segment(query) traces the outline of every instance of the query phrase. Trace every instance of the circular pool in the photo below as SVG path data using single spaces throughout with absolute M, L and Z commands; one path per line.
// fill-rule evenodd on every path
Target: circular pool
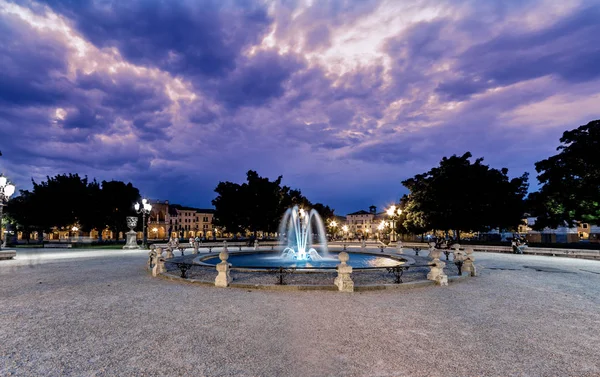
M 280 253 L 258 253 L 250 253 L 230 254 L 227 261 L 234 268 L 263 269 L 284 267 L 285 268 L 304 268 L 308 269 L 313 268 L 335 268 L 340 262 L 338 258 L 338 253 L 332 253 L 320 260 L 297 260 L 289 258 L 283 258 Z M 392 267 L 404 264 L 407 261 L 400 257 L 395 257 L 387 255 L 378 255 L 362 253 L 348 252 L 350 257 L 347 263 L 354 268 L 385 267 Z M 198 258 L 197 262 L 201 264 L 211 265 L 215 265 L 221 262 L 218 253 L 214 255 Z

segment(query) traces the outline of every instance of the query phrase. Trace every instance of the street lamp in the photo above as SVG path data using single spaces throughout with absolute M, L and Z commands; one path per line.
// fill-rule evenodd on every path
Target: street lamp
M 9 183 L 6 177 L 0 175 L 0 251 L 2 246 L 6 246 L 6 237 L 2 228 L 3 207 L 15 190 L 15 186 Z M 2 242 L 3 238 L 5 240 Z
M 135 203 L 134 207 L 137 213 L 139 214 L 141 213 L 143 217 L 143 248 L 146 248 L 147 239 L 146 230 L 146 220 L 145 222 L 146 215 L 150 213 L 152 208 L 151 204 L 148 203 L 147 199 L 142 199 L 142 203 Z
M 347 239 L 348 230 L 349 230 L 348 226 L 346 225 L 345 224 L 342 228 L 343 231 L 346 239 Z
M 388 208 L 386 212 L 390 219 L 391 234 L 390 239 L 392 242 L 397 240 L 396 233 L 396 222 L 397 218 L 401 215 L 402 211 L 402 210 L 398 208 L 394 205 L 393 205 Z
M 385 227 L 385 221 L 382 220 L 378 226 L 377 228 L 379 231 L 379 237 L 381 240 L 382 235 L 381 234 L 383 231 Z
M 329 224 L 329 225 L 332 230 L 331 229 L 332 234 L 332 238 L 335 239 L 336 237 L 337 222 L 334 220 L 332 220 Z

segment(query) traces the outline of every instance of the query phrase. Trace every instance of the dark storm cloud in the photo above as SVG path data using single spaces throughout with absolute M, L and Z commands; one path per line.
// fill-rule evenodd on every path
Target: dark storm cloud
M 571 82 L 578 82 L 600 78 L 600 46 L 597 39 L 600 34 L 600 4 L 578 10 L 556 23 L 542 29 L 516 33 L 509 30 L 490 40 L 472 47 L 458 56 L 455 68 L 460 77 L 441 83 L 436 90 L 451 100 L 461 100 L 475 94 L 497 86 L 504 86 L 548 75 L 554 75 Z
M 289 79 L 292 73 L 301 68 L 303 64 L 296 56 L 290 55 L 282 56 L 274 51 L 266 51 L 258 53 L 250 59 L 242 58 L 243 63 L 237 65 L 237 69 L 231 73 L 228 77 L 221 81 L 215 83 L 214 88 L 214 95 L 229 107 L 234 108 L 247 105 L 252 106 L 264 105 L 272 98 L 280 97 L 284 92 L 284 82 Z
M 142 0 L 124 1 L 103 1 L 80 0 L 67 3 L 60 1 L 50 3 L 53 8 L 73 20 L 77 28 L 88 39 L 98 47 L 116 47 L 126 59 L 136 64 L 158 67 L 174 74 L 193 75 L 220 76 L 235 68 L 236 58 L 244 48 L 258 41 L 264 33 L 270 22 L 265 10 L 251 2 L 239 1 L 235 2 L 218 0 L 188 1 L 183 2 L 175 1 Z
M 0 105 L 8 106 L 47 105 L 59 102 L 67 97 L 72 85 L 61 76 L 67 68 L 66 49 L 54 39 L 52 34 L 41 36 L 20 20 L 0 14 Z

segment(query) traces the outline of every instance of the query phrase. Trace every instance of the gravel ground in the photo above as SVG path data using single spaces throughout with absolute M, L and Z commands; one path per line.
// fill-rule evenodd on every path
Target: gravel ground
M 405 376 L 600 376 L 600 304 L 600 261 L 501 254 L 476 254 L 480 276 L 443 287 L 429 287 L 407 290 L 375 291 L 348 294 L 325 291 L 296 291 L 284 292 L 243 289 L 222 289 L 154 279 L 144 269 L 148 253 L 141 251 L 20 250 L 17 259 L 0 263 L 0 375 L 47 376 Z

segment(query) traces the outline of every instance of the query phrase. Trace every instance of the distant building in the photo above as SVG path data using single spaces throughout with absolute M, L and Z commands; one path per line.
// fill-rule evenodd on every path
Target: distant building
M 369 207 L 369 211 L 362 210 L 346 215 L 346 223 L 348 227 L 348 237 L 354 238 L 355 237 L 363 237 L 370 238 L 379 236 L 379 231 L 378 227 L 382 221 L 388 221 L 386 212 L 377 213 L 377 207 L 373 205 Z
M 168 211 L 167 226 L 172 237 L 188 238 L 193 237 L 208 238 L 212 238 L 215 236 L 213 225 L 214 209 L 204 209 L 192 207 L 188 207 L 177 205 L 170 205 Z

